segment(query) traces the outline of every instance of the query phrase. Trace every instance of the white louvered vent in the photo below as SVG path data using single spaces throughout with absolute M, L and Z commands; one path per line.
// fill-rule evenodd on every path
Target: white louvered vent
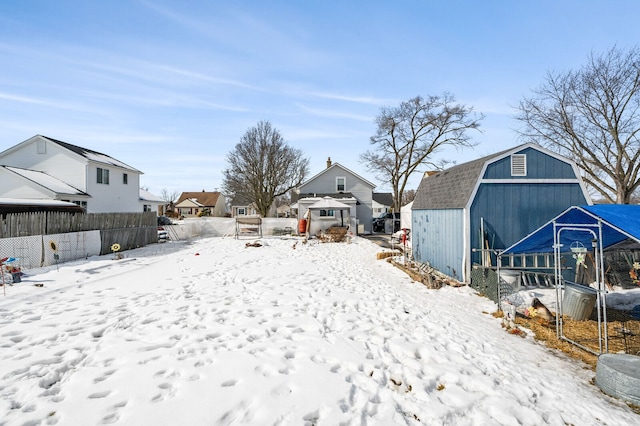
M 526 163 L 526 154 L 513 154 L 511 157 L 511 176 L 527 176 Z

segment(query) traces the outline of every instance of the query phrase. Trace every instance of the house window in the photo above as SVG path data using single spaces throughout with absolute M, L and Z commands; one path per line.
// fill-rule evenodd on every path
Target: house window
M 81 201 L 75 200 L 72 202 L 79 206 L 84 210 L 87 211 L 87 202 L 85 201 Z
M 123 173 L 123 184 L 128 184 L 128 175 L 127 173 Z
M 334 210 L 327 210 L 321 209 L 320 212 L 320 217 L 334 217 Z
M 143 210 L 144 212 L 148 212 L 151 211 L 151 206 L 149 205 L 143 205 Z
M 245 208 L 237 208 L 237 215 L 240 216 L 246 215 Z
M 97 183 L 101 184 L 105 184 L 108 185 L 109 183 L 109 170 L 107 169 L 97 168 Z
M 346 183 L 346 178 L 344 177 L 336 177 L 336 192 L 343 192 L 345 191 Z
M 526 154 L 513 154 L 511 157 L 511 176 L 527 176 L 526 163 Z

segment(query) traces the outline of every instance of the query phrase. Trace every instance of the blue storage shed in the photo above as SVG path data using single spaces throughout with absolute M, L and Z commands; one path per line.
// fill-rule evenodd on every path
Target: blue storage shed
M 571 160 L 535 144 L 525 144 L 456 166 L 424 178 L 419 185 L 412 209 L 412 247 L 415 260 L 422 263 L 428 263 L 441 272 L 463 282 L 469 283 L 473 265 L 496 266 L 496 258 L 492 251 L 507 248 L 572 205 L 592 204 L 576 164 Z

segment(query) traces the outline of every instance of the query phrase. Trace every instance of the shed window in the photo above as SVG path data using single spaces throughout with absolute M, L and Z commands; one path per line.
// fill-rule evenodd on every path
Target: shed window
M 334 217 L 334 210 L 329 210 L 321 209 L 320 212 L 320 217 Z
M 128 184 L 128 175 L 127 173 L 123 173 L 123 184 Z
M 346 183 L 346 178 L 344 177 L 336 177 L 336 192 L 343 192 L 345 191 Z
M 511 176 L 527 176 L 526 163 L 526 154 L 513 154 L 511 157 Z

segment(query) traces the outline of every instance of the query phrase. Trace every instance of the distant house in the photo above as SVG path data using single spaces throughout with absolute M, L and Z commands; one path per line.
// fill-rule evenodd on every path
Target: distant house
M 208 192 L 204 191 L 198 192 L 183 192 L 176 203 L 175 208 L 181 216 L 188 217 L 196 217 L 203 214 L 204 210 L 208 216 L 221 217 L 225 215 L 225 196 L 219 192 Z
M 412 206 L 412 246 L 414 258 L 421 263 L 428 263 L 441 272 L 464 282 L 470 282 L 472 267 L 477 266 L 495 266 L 496 258 L 490 250 L 503 249 L 516 242 L 572 205 L 592 204 L 590 198 L 582 181 L 576 164 L 568 159 L 534 144 L 525 144 L 427 176 L 421 181 Z
M 6 166 L 2 170 L 3 177 L 0 181 L 0 197 L 43 199 L 67 201 L 80 205 L 85 211 L 96 213 L 109 212 L 134 212 L 141 211 L 139 188 L 141 171 L 130 166 L 105 154 L 40 135 L 36 135 L 0 153 L 0 165 Z
M 297 210 L 298 219 L 304 218 L 309 206 L 328 196 L 340 202 L 350 206 L 351 229 L 355 232 L 372 233 L 373 203 L 373 191 L 375 185 L 353 172 L 338 163 L 333 163 L 329 157 L 326 168 L 322 171 L 300 185 L 291 195 L 291 201 Z M 336 211 L 327 211 L 326 215 L 335 215 Z
M 291 216 L 291 208 L 290 204 L 284 204 L 277 207 L 276 206 L 277 217 L 283 218 L 287 218 Z
M 390 212 L 393 206 L 393 195 L 390 193 L 372 193 L 372 213 L 373 217 L 378 217 L 380 214 Z
M 259 216 L 256 204 L 242 196 L 237 196 L 232 199 L 231 205 L 231 217 Z M 272 208 L 275 209 L 275 204 Z
M 146 190 L 140 189 L 140 202 L 142 206 L 142 212 L 152 211 L 159 215 L 164 215 L 164 207 L 166 203 L 163 199 L 157 196 Z

